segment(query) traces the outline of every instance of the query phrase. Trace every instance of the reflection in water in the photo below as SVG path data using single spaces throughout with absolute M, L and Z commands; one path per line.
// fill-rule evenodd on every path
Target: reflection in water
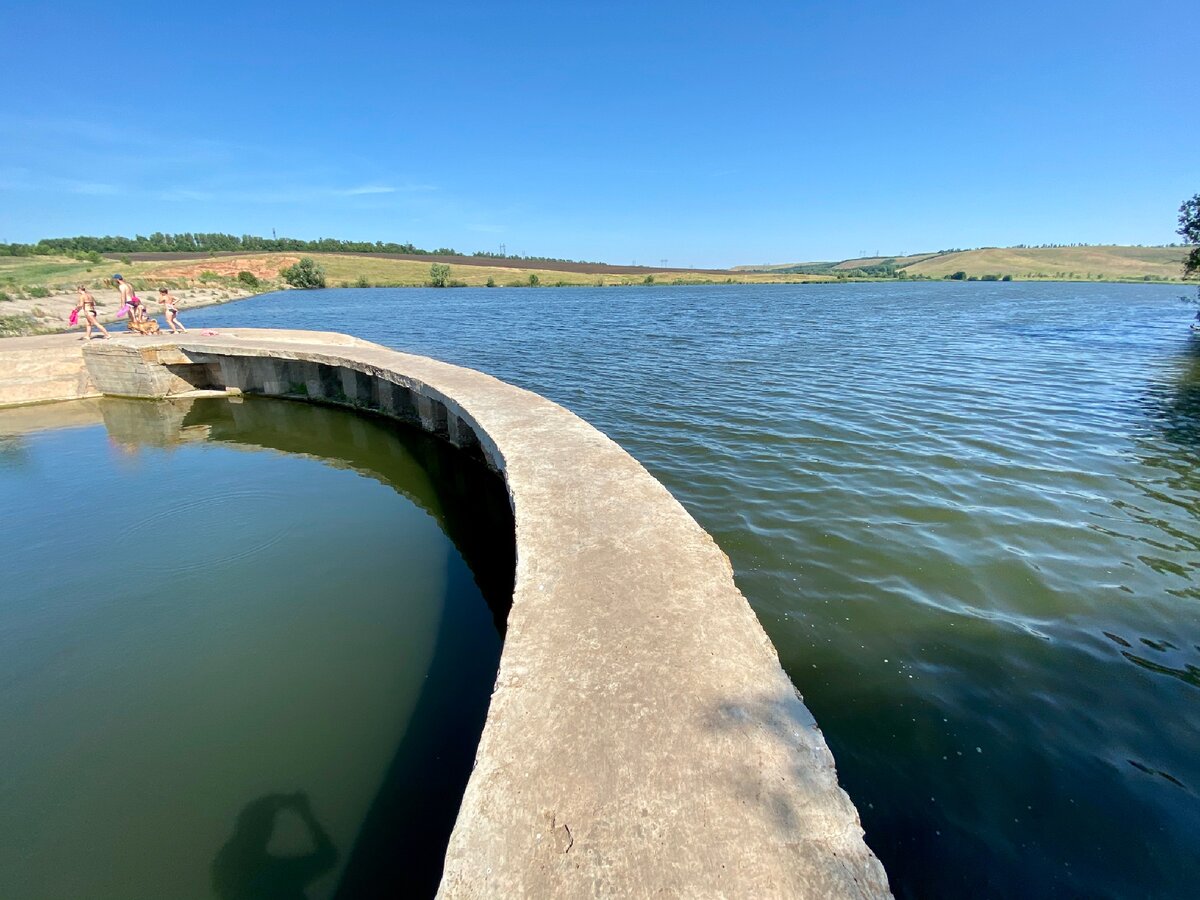
M 270 794 L 252 801 L 238 815 L 235 833 L 217 854 L 212 867 L 212 882 L 214 890 L 221 900 L 306 900 L 305 888 L 334 866 L 338 854 L 332 842 L 313 814 L 308 796 L 303 791 L 291 795 Z M 310 852 L 298 855 L 277 855 L 270 852 L 269 847 L 279 812 L 292 809 L 308 830 L 313 848 Z
M 1194 450 L 1200 450 L 1200 336 L 1194 333 L 1189 335 L 1185 351 L 1181 355 L 1179 371 L 1166 380 L 1155 385 L 1148 391 L 1145 405 L 1148 413 L 1160 428 L 1162 436 L 1169 442 Z
M 0 896 L 126 896 L 319 898 L 432 895 L 486 712 L 511 599 L 515 552 L 511 511 L 502 479 L 436 438 L 386 419 L 301 403 L 248 398 L 157 402 L 113 399 L 41 409 L 32 426 L 27 415 L 0 414 L 0 430 L 28 461 L 28 472 L 0 463 L 0 507 L 23 523 L 0 559 L 0 581 L 19 585 L 0 610 L 0 797 Z M 97 535 L 120 534 L 142 542 L 168 541 L 170 557 L 112 579 L 96 579 L 83 556 L 62 552 L 62 535 L 83 523 Z M 321 817 L 314 816 L 306 795 L 265 793 L 279 784 L 305 785 Z M 96 827 L 114 816 L 126 824 L 119 834 Z M 57 847 L 82 847 L 66 864 Z M 170 782 L 170 792 L 144 789 Z
M 28 464 L 28 452 L 23 438 L 18 435 L 0 435 L 0 466 L 16 469 Z
M 153 401 L 106 398 L 99 402 L 110 441 L 132 456 L 143 446 L 169 450 L 192 442 L 209 441 L 249 448 L 269 449 L 319 459 L 330 466 L 351 469 L 394 489 L 441 522 L 450 540 L 459 548 L 490 608 L 498 633 L 503 637 L 511 604 L 515 562 L 515 537 L 506 489 L 497 475 L 444 443 L 417 430 L 368 413 L 352 413 L 307 403 L 249 397 L 230 400 L 181 399 Z

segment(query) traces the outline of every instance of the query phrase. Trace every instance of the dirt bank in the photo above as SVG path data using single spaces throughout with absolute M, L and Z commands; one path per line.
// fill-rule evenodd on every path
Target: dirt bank
M 17 333 L 46 333 L 58 331 L 83 330 L 83 324 L 72 327 L 68 321 L 71 310 L 78 304 L 78 295 L 75 291 L 54 293 L 47 297 L 40 298 L 22 297 L 0 304 L 0 336 L 10 336 Z M 256 292 L 248 289 L 242 290 L 222 285 L 218 287 L 201 287 L 172 290 L 180 310 L 180 321 L 186 325 L 188 309 L 233 301 L 251 296 Z M 102 324 L 118 323 L 118 329 L 123 331 L 122 321 L 115 316 L 121 302 L 115 289 L 94 289 L 92 293 L 96 300 L 99 320 Z M 142 290 L 138 296 L 146 302 L 149 313 L 164 327 L 166 323 L 156 289 Z

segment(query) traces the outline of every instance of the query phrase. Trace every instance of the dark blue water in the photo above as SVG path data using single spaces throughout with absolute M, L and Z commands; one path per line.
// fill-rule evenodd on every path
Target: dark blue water
M 897 284 L 505 290 L 338 290 L 282 293 L 184 315 L 189 327 L 253 326 L 334 329 L 483 370 L 553 398 L 612 435 L 667 485 L 731 556 L 737 578 L 834 749 L 840 773 L 899 897 L 1191 897 L 1200 881 L 1200 522 L 1200 343 L 1189 335 L 1179 287 L 1132 284 Z

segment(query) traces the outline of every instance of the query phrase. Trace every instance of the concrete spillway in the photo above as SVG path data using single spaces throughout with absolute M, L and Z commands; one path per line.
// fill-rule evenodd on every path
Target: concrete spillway
M 864 843 L 856 810 L 837 783 L 833 758 L 817 726 L 781 667 L 774 648 L 735 583 L 727 557 L 666 489 L 623 449 L 582 419 L 546 399 L 484 374 L 335 334 L 240 329 L 218 335 L 132 336 L 82 345 L 74 335 L 0 342 L 0 404 L 107 394 L 151 398 L 207 389 L 230 389 L 370 410 L 429 430 L 484 461 L 504 477 L 512 506 L 518 550 L 513 600 L 499 672 L 474 767 L 446 853 L 441 897 L 889 897 L 885 871 Z

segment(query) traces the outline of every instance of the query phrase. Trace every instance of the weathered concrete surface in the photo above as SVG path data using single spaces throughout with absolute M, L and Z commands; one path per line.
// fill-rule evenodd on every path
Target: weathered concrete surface
M 52 335 L 44 336 L 9 338 L 0 340 L 0 407 L 65 400 L 99 395 L 88 379 L 82 360 L 83 340 L 76 335 Z
M 181 335 L 93 344 L 85 352 L 92 376 L 101 390 L 144 396 L 216 380 L 244 391 L 314 399 L 368 408 L 419 424 L 484 457 L 506 480 L 515 518 L 518 558 L 512 610 L 498 677 L 473 771 L 448 848 L 440 897 L 888 897 L 884 870 L 864 844 L 857 813 L 837 784 L 832 755 L 734 580 L 727 558 L 673 497 L 618 445 L 561 406 L 480 373 L 337 336 L 240 330 L 218 336 Z

